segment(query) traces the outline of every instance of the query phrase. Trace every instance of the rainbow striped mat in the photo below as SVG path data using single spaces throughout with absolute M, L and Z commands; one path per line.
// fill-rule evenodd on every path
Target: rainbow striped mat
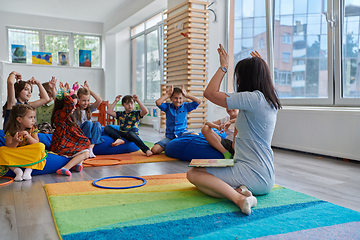
M 46 192 L 60 238 L 65 239 L 163 239 L 250 239 L 254 238 L 261 239 L 360 239 L 360 213 L 280 186 L 275 186 L 269 194 L 262 196 L 258 196 L 258 203 L 250 216 L 244 215 L 231 201 L 209 197 L 203 194 L 187 181 L 184 174 L 171 174 L 169 175 L 146 176 L 147 183 L 144 187 L 122 190 L 101 189 L 92 186 L 92 181 L 57 183 L 45 185 Z M 139 180 L 121 180 L 121 185 L 139 185 Z M 113 179 L 108 181 L 104 180 L 102 185 L 114 186 L 119 184 L 119 180 Z

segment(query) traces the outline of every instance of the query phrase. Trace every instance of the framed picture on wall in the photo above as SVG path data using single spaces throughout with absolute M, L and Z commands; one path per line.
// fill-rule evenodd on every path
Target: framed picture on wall
M 69 66 L 69 53 L 67 52 L 58 52 L 58 65 L 65 66 Z
M 32 51 L 32 64 L 50 65 L 52 65 L 52 53 L 48 52 L 40 52 Z
M 12 63 L 26 63 L 26 45 L 21 45 L 13 44 L 11 45 Z
M 79 66 L 86 67 L 91 67 L 91 50 L 79 50 Z

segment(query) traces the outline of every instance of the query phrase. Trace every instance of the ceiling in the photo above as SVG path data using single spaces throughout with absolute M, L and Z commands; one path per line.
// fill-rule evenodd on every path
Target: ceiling
M 133 4 L 138 0 L 67 0 L 0 0 L 0 11 L 4 11 L 9 12 L 43 16 L 69 19 L 105 23 L 109 18 L 117 13 L 119 14 L 126 9 L 129 4 Z

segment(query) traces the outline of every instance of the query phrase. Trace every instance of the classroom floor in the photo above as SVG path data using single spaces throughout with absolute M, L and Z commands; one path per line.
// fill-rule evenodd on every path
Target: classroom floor
M 32 181 L 14 183 L 0 188 L 0 240 L 26 240 L 59 239 L 54 224 L 51 213 L 43 186 L 46 184 L 70 181 L 84 181 L 97 179 L 102 177 L 118 175 L 128 175 L 139 176 L 178 173 L 185 173 L 188 169 L 187 162 L 174 161 L 170 162 L 163 162 L 86 168 L 79 174 L 73 174 L 71 180 L 67 177 L 50 174 L 34 176 Z M 360 162 L 346 162 L 340 159 L 274 148 L 276 184 L 310 195 L 353 210 L 360 211 Z M 155 142 L 163 138 L 164 134 L 159 133 L 148 126 L 140 126 L 140 137 L 146 141 Z

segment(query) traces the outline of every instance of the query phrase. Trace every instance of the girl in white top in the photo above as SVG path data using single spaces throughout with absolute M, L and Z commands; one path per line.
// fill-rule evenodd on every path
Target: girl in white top
M 223 118 L 213 122 L 206 122 L 201 131 L 208 143 L 223 154 L 225 159 L 230 159 L 233 157 L 234 153 L 233 145 L 235 125 L 235 121 L 238 114 L 238 109 L 234 109 L 230 110 L 226 108 L 228 115 Z M 225 132 L 227 138 L 223 139 L 214 131 L 210 128 L 215 128 L 221 132 Z
M 245 214 L 249 215 L 252 207 L 256 206 L 258 200 L 251 194 L 258 195 L 262 195 L 267 193 L 272 189 L 275 179 L 273 161 L 273 153 L 271 147 L 271 141 L 275 126 L 276 121 L 277 111 L 281 106 L 274 87 L 272 81 L 269 69 L 265 61 L 257 54 L 252 54 L 252 58 L 244 59 L 237 63 L 234 71 L 235 79 L 236 93 L 228 94 L 219 91 L 222 80 L 226 72 L 228 65 L 228 56 L 224 48 L 220 45 L 218 51 L 220 58 L 220 67 L 215 74 L 209 83 L 204 93 L 204 97 L 217 105 L 231 109 L 240 109 L 235 124 L 236 125 L 234 147 L 235 153 L 234 157 L 235 163 L 234 167 L 218 168 L 192 168 L 187 173 L 188 180 L 195 185 L 201 191 L 213 197 L 226 198 L 234 202 L 241 210 Z M 245 192 L 240 186 L 245 185 L 250 191 L 245 188 Z

